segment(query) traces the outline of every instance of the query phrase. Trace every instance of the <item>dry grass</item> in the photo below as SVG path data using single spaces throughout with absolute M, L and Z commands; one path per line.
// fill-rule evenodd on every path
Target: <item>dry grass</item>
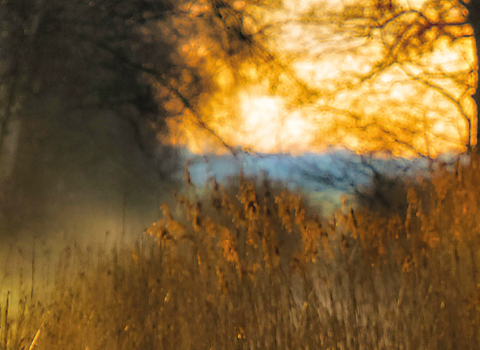
M 43 304 L 31 300 L 27 292 L 21 297 L 19 316 L 13 320 L 7 313 L 9 308 L 3 302 L 0 320 L 0 349 L 7 349 L 271 349 L 480 349 L 480 283 L 479 279 L 480 225 L 480 160 L 475 156 L 469 165 L 455 164 L 451 170 L 437 163 L 429 178 L 420 179 L 407 185 L 406 211 L 380 212 L 366 208 L 351 209 L 345 206 L 329 219 L 322 218 L 300 195 L 285 189 L 281 184 L 242 177 L 224 187 L 212 180 L 201 197 L 187 178 L 186 193 L 176 195 L 177 207 L 163 206 L 163 217 L 151 227 L 133 249 L 125 247 L 106 252 L 72 246 L 64 250 L 56 275 L 56 284 L 50 299 Z

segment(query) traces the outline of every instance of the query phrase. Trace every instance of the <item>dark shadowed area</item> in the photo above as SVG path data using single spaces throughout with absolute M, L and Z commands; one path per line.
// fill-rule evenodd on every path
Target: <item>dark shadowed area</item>
M 160 42 L 154 47 L 144 40 L 139 29 L 147 22 L 149 14 L 158 20 L 171 8 L 168 2 L 146 1 L 105 1 L 96 3 L 87 1 L 4 1 L 0 6 L 0 154 L 0 252 L 3 269 L 7 277 L 18 276 L 21 269 L 31 269 L 33 252 L 37 249 L 37 261 L 45 250 L 53 258 L 67 243 L 98 244 L 108 236 L 111 242 L 140 233 L 158 217 L 158 207 L 164 193 L 172 193 L 173 173 L 176 169 L 176 151 L 159 143 L 157 137 L 164 124 L 165 112 L 155 99 L 149 83 L 137 66 L 153 61 L 166 71 L 170 68 L 169 44 Z M 12 288 L 3 282 L 1 288 Z

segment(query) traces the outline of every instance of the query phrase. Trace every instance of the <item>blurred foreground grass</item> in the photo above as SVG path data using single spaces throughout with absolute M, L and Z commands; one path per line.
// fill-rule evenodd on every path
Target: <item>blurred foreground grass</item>
M 385 193 L 394 198 L 392 207 L 364 206 L 352 209 L 345 206 L 327 219 L 311 208 L 301 195 L 287 189 L 280 183 L 240 176 L 227 186 L 221 186 L 212 179 L 201 197 L 187 178 L 186 191 L 176 196 L 177 206 L 162 206 L 163 216 L 132 246 L 125 245 L 110 250 L 69 246 L 61 254 L 51 295 L 39 299 L 29 290 L 21 291 L 15 318 L 8 314 L 12 307 L 10 295 L 3 298 L 0 313 L 0 349 L 90 349 L 476 349 L 480 348 L 480 217 L 480 158 L 473 156 L 468 166 L 459 162 L 450 167 L 440 163 L 434 163 L 429 177 L 405 180 L 405 189 Z

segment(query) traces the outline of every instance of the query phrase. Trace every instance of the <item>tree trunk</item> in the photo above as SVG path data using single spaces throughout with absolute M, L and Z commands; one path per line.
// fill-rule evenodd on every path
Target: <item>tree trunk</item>
M 470 0 L 470 3 L 466 5 L 468 9 L 469 13 L 468 21 L 474 29 L 475 43 L 475 48 L 477 56 L 477 65 L 476 69 L 478 72 L 478 59 L 480 52 L 480 16 L 480 0 Z M 477 87 L 475 94 L 474 92 L 473 98 L 476 104 L 476 140 L 475 150 L 480 151 L 480 146 L 478 141 L 480 140 L 480 123 L 478 119 L 478 106 L 480 106 L 480 92 Z

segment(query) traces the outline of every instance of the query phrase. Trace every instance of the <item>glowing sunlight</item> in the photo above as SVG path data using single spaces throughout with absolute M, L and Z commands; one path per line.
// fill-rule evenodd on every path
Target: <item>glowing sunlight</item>
M 464 151 L 468 144 L 475 144 L 475 106 L 471 96 L 476 86 L 474 43 L 469 26 L 460 24 L 443 33 L 443 21 L 463 20 L 465 14 L 451 6 L 449 15 L 440 20 L 436 9 L 423 8 L 424 0 L 401 2 L 401 12 L 393 12 L 391 19 L 383 12 L 367 14 L 359 10 L 370 1 L 325 1 L 305 0 L 299 1 L 285 1 L 282 7 L 272 5 L 263 8 L 247 1 L 232 1 L 231 12 L 243 17 L 239 29 L 250 41 L 235 43 L 238 37 L 230 35 L 228 45 L 237 54 L 224 56 L 220 53 L 226 44 L 219 46 L 205 34 L 189 40 L 189 45 L 181 45 L 182 54 L 211 75 L 216 83 L 216 91 L 201 95 L 198 111 L 185 111 L 203 122 L 172 123 L 177 143 L 185 145 L 194 153 L 223 152 L 216 141 L 223 140 L 231 146 L 263 153 L 291 153 L 318 152 L 328 147 L 345 147 L 357 152 L 388 151 L 404 156 L 428 155 L 434 157 L 444 151 Z M 424 27 L 407 42 L 399 41 L 397 36 L 408 35 L 401 30 L 417 23 Z M 196 16 L 205 15 L 212 7 L 194 7 Z M 334 13 L 341 13 L 350 24 L 336 23 Z M 423 11 L 430 22 L 426 24 L 414 11 Z M 374 18 L 383 25 L 365 29 Z M 216 137 L 195 129 L 205 129 L 205 124 Z M 349 10 L 360 18 L 348 17 Z M 230 21 L 226 15 L 221 20 Z M 411 14 L 406 9 L 415 9 Z
M 295 154 L 302 153 L 308 150 L 312 140 L 312 126 L 297 112 L 290 112 L 285 109 L 284 103 L 280 97 L 260 96 L 250 96 L 244 92 L 240 97 L 241 105 L 241 113 L 243 120 L 243 127 L 240 134 L 242 135 L 237 141 L 246 147 L 264 153 L 290 153 Z

